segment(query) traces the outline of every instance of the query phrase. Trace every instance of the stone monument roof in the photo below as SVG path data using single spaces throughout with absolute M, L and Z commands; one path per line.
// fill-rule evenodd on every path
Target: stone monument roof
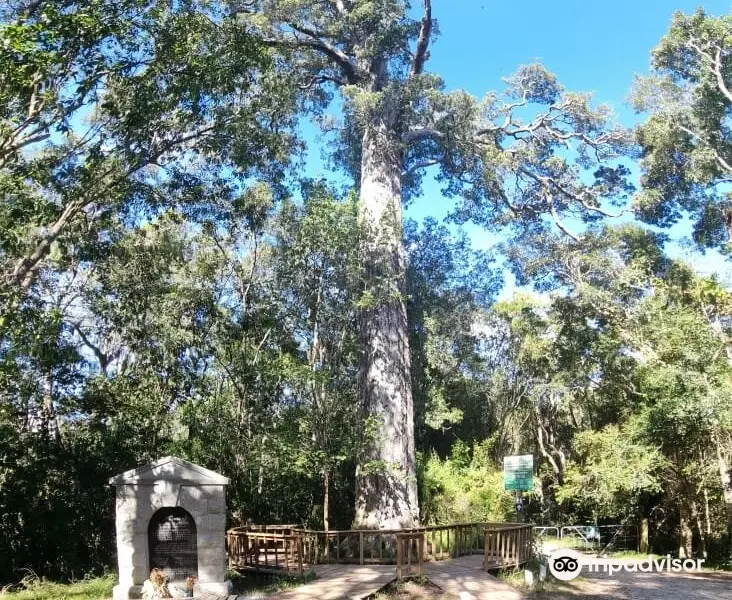
M 161 481 L 183 482 L 200 485 L 228 485 L 230 481 L 227 477 L 198 465 L 173 456 L 167 456 L 156 461 L 132 470 L 127 471 L 109 479 L 109 484 L 117 485 L 151 484 Z

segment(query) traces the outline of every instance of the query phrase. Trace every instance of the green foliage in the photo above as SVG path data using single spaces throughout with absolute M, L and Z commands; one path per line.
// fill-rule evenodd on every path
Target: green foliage
M 422 470 L 422 502 L 424 522 L 430 524 L 444 524 L 456 522 L 495 521 L 511 520 L 514 511 L 513 498 L 510 493 L 503 490 L 503 476 L 490 459 L 489 443 L 477 444 L 471 449 L 459 442 L 453 448 L 453 455 L 441 460 L 434 452 L 425 458 Z
M 731 162 L 732 141 L 727 123 L 732 113 L 732 93 L 729 83 L 732 61 L 728 50 L 732 42 L 732 19 L 729 15 L 714 17 L 700 8 L 691 15 L 675 14 L 669 31 L 654 51 L 652 59 L 653 75 L 637 80 L 633 95 L 636 110 L 649 112 L 648 119 L 638 127 L 636 134 L 641 150 L 642 182 L 643 188 L 634 201 L 637 214 L 647 222 L 663 226 L 673 225 L 686 213 L 694 220 L 694 239 L 701 247 L 727 248 L 730 206 L 727 184 L 732 174 Z
M 661 492 L 661 471 L 667 464 L 661 452 L 655 448 L 638 441 L 637 422 L 620 428 L 611 424 L 600 431 L 583 431 L 575 435 L 573 448 L 576 459 L 567 465 L 564 474 L 564 481 L 557 493 L 557 501 L 561 504 L 568 502 L 573 503 L 594 517 L 594 523 L 598 519 L 634 518 L 638 508 L 637 504 L 642 494 Z
M 95 578 L 88 578 L 67 584 L 59 584 L 36 578 L 32 574 L 25 577 L 21 583 L 11 590 L 0 591 L 0 598 L 8 600 L 105 600 L 110 597 L 115 583 L 115 577 L 111 575 Z

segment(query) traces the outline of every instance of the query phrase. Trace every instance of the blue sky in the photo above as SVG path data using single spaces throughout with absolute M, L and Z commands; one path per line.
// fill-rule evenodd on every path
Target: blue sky
M 502 78 L 509 75 L 521 64 L 539 61 L 558 76 L 559 81 L 569 90 L 592 92 L 597 102 L 611 104 L 623 125 L 632 125 L 640 120 L 625 102 L 635 74 L 648 73 L 651 51 L 666 32 L 674 11 L 693 12 L 701 3 L 688 0 L 554 0 L 433 0 L 433 14 L 439 23 L 440 35 L 433 44 L 428 69 L 444 78 L 448 89 L 464 89 L 478 97 L 503 87 Z M 407 216 L 420 220 L 427 216 L 443 218 L 450 205 L 441 197 L 439 186 L 427 181 L 422 198 L 415 201 L 407 211 Z M 718 272 L 732 284 L 732 275 L 726 262 L 713 252 L 703 256 L 672 243 L 668 249 L 671 254 L 684 257 L 703 273 Z M 482 229 L 470 227 L 469 232 L 475 247 L 489 248 L 496 240 Z M 726 14 L 732 7 L 731 0 L 709 0 L 702 5 L 712 15 Z M 319 151 L 311 153 L 307 169 L 314 174 L 326 174 L 328 167 L 319 161 Z M 678 226 L 671 231 L 673 236 L 681 238 L 688 234 L 688 227 Z M 509 276 L 502 297 L 512 294 L 513 286 Z
M 429 69 L 443 76 L 448 87 L 464 89 L 477 96 L 502 86 L 501 78 L 511 74 L 519 64 L 539 61 L 555 74 L 568 90 L 592 92 L 597 102 L 610 104 L 623 125 L 632 125 L 642 119 L 625 103 L 635 75 L 648 73 L 651 52 L 668 29 L 673 14 L 677 9 L 690 14 L 701 2 L 685 0 L 557 0 L 553 2 L 538 0 L 511 1 L 505 0 L 433 0 L 433 11 L 440 24 L 440 34 L 433 46 Z M 732 272 L 726 262 L 715 252 L 703 256 L 675 242 L 667 248 L 669 254 L 685 258 L 703 273 L 717 272 L 732 285 Z M 446 208 L 436 185 L 426 185 L 423 199 L 408 211 L 409 216 L 418 219 L 431 214 L 442 217 Z M 701 4 L 709 14 L 726 14 L 732 7 L 730 0 L 711 0 Z M 470 233 L 475 247 L 489 247 L 494 239 L 477 228 L 471 228 Z M 671 235 L 680 239 L 688 235 L 689 227 L 682 224 L 672 229 Z M 509 276 L 503 297 L 513 292 L 513 287 Z

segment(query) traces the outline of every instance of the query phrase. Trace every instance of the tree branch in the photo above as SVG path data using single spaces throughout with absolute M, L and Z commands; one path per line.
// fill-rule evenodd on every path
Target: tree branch
M 408 131 L 402 135 L 402 143 L 408 144 L 426 139 L 441 140 L 445 139 L 445 134 L 435 129 L 426 127 Z
M 301 90 L 307 90 L 311 89 L 315 85 L 327 82 L 331 82 L 338 86 L 344 86 L 348 83 L 344 80 L 336 76 L 324 74 L 320 74 L 311 78 L 309 82 L 299 86 Z
M 553 196 L 549 193 L 547 200 L 548 206 L 549 204 L 550 214 L 557 227 L 566 235 L 576 242 L 580 241 L 579 237 L 569 230 L 563 222 L 558 214 L 553 200 Z
M 718 46 L 714 59 L 714 65 L 713 70 L 716 77 L 718 86 L 720 90 L 726 97 L 732 103 L 732 93 L 727 86 L 722 73 L 722 67 L 721 56 L 722 50 Z
M 732 173 L 732 165 L 722 157 L 716 149 L 712 147 L 710 143 L 701 135 L 686 126 L 672 120 L 672 124 L 699 141 L 706 145 L 707 148 L 713 152 L 719 165 L 728 172 Z
M 263 44 L 269 47 L 285 47 L 295 49 L 301 49 L 308 48 L 316 51 L 326 56 L 336 63 L 342 70 L 348 83 L 354 84 L 359 81 L 359 70 L 356 64 L 341 50 L 318 37 L 318 33 L 305 27 L 288 24 L 293 30 L 308 36 L 306 40 L 298 37 L 284 38 L 279 39 L 273 38 L 264 39 Z
M 402 172 L 402 177 L 407 177 L 412 175 L 421 169 L 427 168 L 433 166 L 440 165 L 441 161 L 437 159 L 432 160 L 422 161 L 415 164 L 406 171 Z
M 410 78 L 420 75 L 423 71 L 427 58 L 428 49 L 431 37 L 432 29 L 432 13 L 431 0 L 424 0 L 425 11 L 421 23 L 420 32 L 414 57 L 412 70 Z

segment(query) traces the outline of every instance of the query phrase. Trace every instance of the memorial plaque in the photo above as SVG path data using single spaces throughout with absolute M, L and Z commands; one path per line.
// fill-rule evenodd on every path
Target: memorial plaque
M 165 571 L 171 581 L 183 579 L 188 576 L 197 577 L 198 564 L 197 549 L 197 535 L 195 522 L 191 515 L 181 507 L 169 507 L 160 509 L 153 515 L 148 527 L 149 556 L 150 568 L 159 568 Z

